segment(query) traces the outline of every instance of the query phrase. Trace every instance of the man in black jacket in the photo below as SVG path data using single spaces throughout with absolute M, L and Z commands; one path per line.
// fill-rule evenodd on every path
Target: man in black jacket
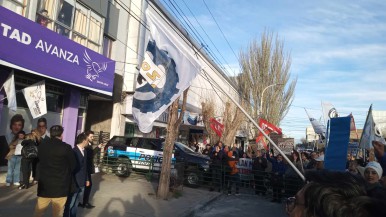
M 214 151 L 213 151 L 210 156 L 211 158 L 211 165 L 210 165 L 212 173 L 212 185 L 210 189 L 211 191 L 215 190 L 215 188 L 216 186 L 219 192 L 220 192 L 222 188 L 223 181 L 222 174 L 222 168 L 223 156 L 224 154 L 219 145 L 217 145 L 214 147 Z
M 260 150 L 256 150 L 256 156 L 253 160 L 252 168 L 254 176 L 255 190 L 255 194 L 260 194 L 265 195 L 266 189 L 264 185 L 264 180 L 265 170 L 267 167 L 267 159 L 263 157 Z
M 53 212 L 52 216 L 57 217 L 62 216 L 67 197 L 71 191 L 71 187 L 72 173 L 75 168 L 76 162 L 75 157 L 70 145 L 62 141 L 64 128 L 59 125 L 55 125 L 50 128 L 51 139 L 42 142 L 38 148 L 39 168 L 40 174 L 38 182 L 37 195 L 37 202 L 34 213 L 34 217 L 39 217 L 43 216 L 45 211 L 51 202 Z
M 63 217 L 76 217 L 78 205 L 80 197 L 83 193 L 86 186 L 89 186 L 88 174 L 87 169 L 87 152 L 85 151 L 85 147 L 88 143 L 87 137 L 85 133 L 82 133 L 77 136 L 76 140 L 76 144 L 73 149 L 77 163 L 76 168 L 74 172 L 75 184 L 76 188 L 75 192 L 68 197 L 65 208 Z
M 83 203 L 79 203 L 79 206 L 85 208 L 90 209 L 96 207 L 89 203 L 89 201 L 92 185 L 92 179 L 91 175 L 95 173 L 94 157 L 100 149 L 100 144 L 99 146 L 94 148 L 93 145 L 94 132 L 90 130 L 86 131 L 85 132 L 85 133 L 87 137 L 87 144 L 85 148 L 85 150 L 87 153 L 87 158 L 88 178 L 90 185 L 85 187 L 83 199 Z

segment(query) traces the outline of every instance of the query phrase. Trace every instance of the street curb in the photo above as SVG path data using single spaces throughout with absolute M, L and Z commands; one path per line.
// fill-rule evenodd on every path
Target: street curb
M 205 208 L 212 203 L 224 195 L 222 193 L 218 193 L 220 194 L 214 196 L 208 200 L 200 203 L 194 207 L 186 211 L 182 214 L 182 217 L 194 217 L 197 212 Z

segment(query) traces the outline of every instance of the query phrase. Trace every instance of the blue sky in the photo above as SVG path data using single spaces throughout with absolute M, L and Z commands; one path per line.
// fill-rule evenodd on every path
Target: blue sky
M 314 118 L 318 119 L 322 117 L 321 101 L 332 103 L 341 116 L 353 113 L 358 129 L 363 128 L 369 106 L 373 104 L 373 110 L 386 110 L 386 1 L 367 0 L 359 1 L 313 1 L 299 0 L 295 1 L 283 0 L 278 1 L 226 0 L 161 0 L 165 7 L 178 15 L 174 7 L 181 9 L 180 14 L 188 19 L 214 53 L 223 63 L 225 68 L 238 72 L 238 61 L 234 53 L 238 54 L 241 49 L 246 49 L 249 43 L 254 39 L 260 39 L 261 34 L 266 30 L 273 32 L 284 42 L 284 50 L 292 56 L 291 75 L 298 78 L 294 100 L 289 112 L 281 124 L 284 134 L 298 140 L 305 137 L 305 128 L 311 125 L 303 108 L 305 107 Z M 221 30 L 217 27 L 215 19 Z

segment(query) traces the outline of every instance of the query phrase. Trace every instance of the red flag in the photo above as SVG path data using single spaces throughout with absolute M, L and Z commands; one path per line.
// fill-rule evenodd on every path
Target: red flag
M 219 122 L 213 118 L 210 118 L 210 124 L 211 130 L 212 128 L 221 139 L 221 137 L 224 129 L 224 125 Z
M 280 135 L 282 134 L 282 130 L 271 123 L 267 121 L 264 119 L 260 118 L 259 126 L 267 135 L 271 133 L 272 132 L 274 132 Z M 264 140 L 264 135 L 260 132 L 258 137 L 256 139 L 256 144 L 261 141 L 265 149 L 268 150 L 268 147 L 265 141 Z
M 270 132 L 275 132 L 280 135 L 282 134 L 282 133 L 281 129 L 277 127 L 271 123 L 261 118 L 260 119 L 259 125 L 261 129 L 265 132 L 267 128 L 270 134 Z

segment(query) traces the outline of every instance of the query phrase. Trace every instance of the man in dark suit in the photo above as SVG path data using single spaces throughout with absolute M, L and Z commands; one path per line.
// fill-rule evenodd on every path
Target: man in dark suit
M 85 132 L 88 141 L 84 151 L 87 152 L 87 160 L 88 178 L 90 185 L 85 187 L 85 189 L 83 197 L 83 203 L 79 203 L 79 206 L 85 208 L 90 209 L 96 207 L 89 203 L 89 201 L 92 185 L 92 180 L 91 175 L 95 173 L 94 157 L 100 149 L 100 144 L 99 146 L 94 148 L 93 145 L 94 132 L 90 130 L 86 130 Z
M 46 141 L 50 139 L 47 130 L 47 122 L 46 118 L 42 117 L 43 118 L 39 118 L 37 122 L 37 130 L 40 135 L 40 140 L 36 142 L 38 146 L 43 140 Z M 32 170 L 33 184 L 37 184 L 38 176 L 39 175 L 38 166 L 39 161 L 37 157 L 36 159 L 33 159 L 32 164 Z
M 34 217 L 38 217 L 43 216 L 45 211 L 51 202 L 53 212 L 52 216 L 57 217 L 62 216 L 67 197 L 71 191 L 71 187 L 72 173 L 76 165 L 76 160 L 70 145 L 62 141 L 64 128 L 59 125 L 55 125 L 50 128 L 51 139 L 46 141 L 42 141 L 38 147 L 39 169 L 40 173 L 38 182 L 37 195 L 37 202 L 34 213 Z
M 77 136 L 76 140 L 76 144 L 73 149 L 77 162 L 75 171 L 74 172 L 74 179 L 76 188 L 75 192 L 68 197 L 65 208 L 63 217 L 76 217 L 78 205 L 80 197 L 84 192 L 85 186 L 89 186 L 88 174 L 87 167 L 87 152 L 85 151 L 85 147 L 88 143 L 87 137 L 85 133 L 82 133 Z

